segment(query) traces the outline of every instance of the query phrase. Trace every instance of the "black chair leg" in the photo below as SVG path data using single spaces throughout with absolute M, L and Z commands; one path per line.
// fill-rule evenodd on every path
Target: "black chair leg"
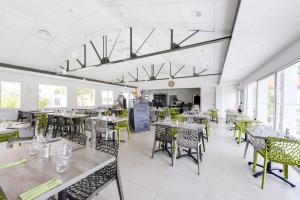
M 124 200 L 123 188 L 122 187 L 120 174 L 119 170 L 119 166 L 117 163 L 117 171 L 116 180 L 118 188 L 118 192 L 119 194 L 120 200 Z

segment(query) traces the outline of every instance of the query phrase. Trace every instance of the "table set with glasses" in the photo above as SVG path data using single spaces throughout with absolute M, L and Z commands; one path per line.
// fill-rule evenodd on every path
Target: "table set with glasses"
M 17 142 L 8 148 L 1 151 L 0 154 L 0 182 L 1 190 L 6 199 L 12 200 L 17 199 L 46 199 L 58 194 L 58 199 L 66 199 L 67 195 L 67 188 L 100 169 L 115 161 L 115 157 L 109 154 L 92 149 L 61 138 L 56 138 L 52 140 L 48 140 L 42 135 L 26 142 L 22 141 L 22 146 Z
M 0 122 L 0 142 L 4 142 L 9 140 L 10 139 L 14 138 L 18 138 L 21 136 L 29 136 L 29 137 L 33 135 L 33 133 L 31 129 L 31 123 L 21 122 L 5 121 L 1 121 L 3 122 Z

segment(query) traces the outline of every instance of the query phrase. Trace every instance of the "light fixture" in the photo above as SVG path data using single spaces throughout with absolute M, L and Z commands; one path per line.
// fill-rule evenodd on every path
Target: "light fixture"
M 202 14 L 200 11 L 196 10 L 195 9 L 192 13 L 193 16 L 196 17 L 200 17 Z
M 37 35 L 41 38 L 43 39 L 47 39 L 51 38 L 51 33 L 45 29 L 40 29 L 37 31 Z

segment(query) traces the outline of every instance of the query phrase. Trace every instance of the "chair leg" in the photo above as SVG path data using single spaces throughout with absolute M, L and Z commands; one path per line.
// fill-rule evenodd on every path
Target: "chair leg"
M 284 173 L 284 178 L 287 179 L 288 179 L 288 165 L 284 164 L 286 165 L 283 165 Z
M 117 130 L 118 138 L 118 144 L 120 144 L 120 134 L 121 130 L 119 129 Z
M 247 154 L 249 144 L 249 140 L 247 140 L 247 141 L 244 152 L 243 158 L 245 159 Z
M 264 158 L 264 165 L 263 170 L 262 183 L 261 188 L 264 189 L 265 180 L 267 169 L 268 160 L 266 156 Z
M 131 133 L 128 125 L 127 127 L 128 137 L 129 141 L 131 138 Z
M 119 170 L 119 166 L 117 163 L 117 171 L 116 180 L 118 188 L 118 189 L 120 200 L 124 200 L 123 188 L 122 187 L 120 174 Z
M 242 131 L 241 128 L 238 133 L 238 144 L 242 143 L 241 142 L 241 139 Z
M 154 139 L 154 142 L 152 150 L 152 155 L 151 157 L 153 160 L 154 156 L 155 149 L 156 143 L 156 139 Z
M 198 145 L 197 152 L 197 161 L 198 171 L 198 175 L 200 175 L 200 149 Z
M 236 138 L 236 134 L 237 128 L 235 124 L 234 131 L 234 138 Z
M 257 159 L 258 155 L 258 151 L 254 148 L 253 159 L 253 173 L 256 173 Z
M 203 150 L 205 153 L 205 149 L 204 136 L 202 132 L 202 140 Z
M 177 143 L 178 142 L 174 142 L 174 147 L 172 149 L 172 166 L 174 167 L 175 166 L 176 158 Z

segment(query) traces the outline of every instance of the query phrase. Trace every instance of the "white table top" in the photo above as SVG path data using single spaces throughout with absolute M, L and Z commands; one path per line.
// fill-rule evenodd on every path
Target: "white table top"
M 92 120 L 97 121 L 102 121 L 111 123 L 115 123 L 123 121 L 127 121 L 129 119 L 127 118 L 120 117 L 106 116 L 98 116 L 96 117 L 90 117 Z

